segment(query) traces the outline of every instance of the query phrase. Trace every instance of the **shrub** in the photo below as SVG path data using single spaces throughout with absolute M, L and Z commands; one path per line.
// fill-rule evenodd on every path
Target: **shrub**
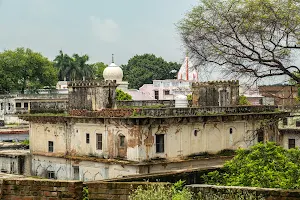
M 140 186 L 130 195 L 129 199 L 132 200 L 183 200 L 190 200 L 194 199 L 192 194 L 188 189 L 184 188 L 183 189 L 184 183 L 185 182 L 180 180 L 180 181 L 171 186 L 166 185 L 158 183 L 156 184 L 150 184 L 146 186 Z
M 122 101 L 123 100 L 132 100 L 132 96 L 125 92 L 119 89 L 116 89 L 116 100 Z
M 265 144 L 260 143 L 252 147 L 250 151 L 241 149 L 237 150 L 237 155 L 231 160 L 225 163 L 222 173 L 216 171 L 208 173 L 209 174 L 203 176 L 203 178 L 207 184 L 212 184 L 232 186 L 240 186 L 257 187 L 272 188 L 295 189 L 300 189 L 300 149 L 293 149 L 287 150 L 273 143 L 269 142 Z
M 246 96 L 242 95 L 240 96 L 239 97 L 239 105 L 250 105 L 250 102 L 248 101 Z

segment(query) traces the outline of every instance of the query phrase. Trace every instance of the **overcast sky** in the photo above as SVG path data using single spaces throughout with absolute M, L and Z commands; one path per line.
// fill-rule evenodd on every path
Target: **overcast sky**
M 7 49 L 13 49 L 17 47 L 24 47 L 33 49 L 52 59 L 57 55 L 60 49 L 69 54 L 76 53 L 89 55 L 92 62 L 101 61 L 107 63 L 111 62 L 111 54 L 115 53 L 115 60 L 117 64 L 126 64 L 129 59 L 136 54 L 153 53 L 158 56 L 162 57 L 168 61 L 173 61 L 182 62 L 184 55 L 184 50 L 177 32 L 175 25 L 193 5 L 197 5 L 198 0 L 0 0 L 0 50 Z

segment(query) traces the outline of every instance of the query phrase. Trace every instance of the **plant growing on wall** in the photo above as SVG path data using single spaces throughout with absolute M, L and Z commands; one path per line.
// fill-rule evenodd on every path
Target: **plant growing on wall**
M 300 188 L 300 149 L 291 149 L 287 150 L 273 143 L 269 142 L 265 144 L 260 143 L 254 146 L 249 150 L 239 149 L 236 156 L 224 165 L 224 172 L 213 171 L 203 176 L 204 179 L 207 184 L 212 184 L 232 186 L 242 186 L 257 187 L 272 188 L 295 189 Z
M 119 89 L 116 89 L 116 99 L 119 101 L 128 100 L 132 100 L 132 96 L 129 94 Z
M 184 185 L 184 181 L 179 180 L 181 181 L 176 182 L 174 185 L 170 186 L 162 184 L 150 184 L 145 187 L 140 186 L 130 195 L 129 199 L 132 200 L 171 200 L 169 199 L 176 200 L 192 200 L 193 196 L 191 192 L 187 189 L 183 187 Z
M 29 146 L 29 141 L 30 140 L 26 139 L 20 143 L 23 145 L 25 145 Z
M 83 192 L 82 190 L 83 194 L 83 200 L 89 200 L 89 194 L 88 187 L 86 186 L 84 187 L 83 188 Z
M 242 95 L 240 96 L 239 97 L 239 105 L 250 105 L 250 102 L 248 101 L 246 96 Z

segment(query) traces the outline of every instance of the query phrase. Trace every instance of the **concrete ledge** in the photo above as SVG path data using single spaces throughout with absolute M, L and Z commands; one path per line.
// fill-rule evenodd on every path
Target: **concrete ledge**
M 294 199 L 292 200 L 300 199 L 300 190 L 287 190 L 276 188 L 265 188 L 251 187 L 229 186 L 221 186 L 211 185 L 200 184 L 196 184 L 192 185 L 187 185 L 186 187 L 190 189 L 197 196 L 199 192 L 203 194 L 204 195 L 219 195 L 217 196 L 229 194 L 233 195 L 236 194 L 244 195 L 249 194 L 253 194 L 253 196 L 261 196 L 267 199 L 267 200 L 272 199 L 273 200 Z

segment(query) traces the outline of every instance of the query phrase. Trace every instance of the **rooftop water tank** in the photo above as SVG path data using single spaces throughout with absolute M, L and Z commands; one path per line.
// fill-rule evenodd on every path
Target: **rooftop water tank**
M 188 107 L 188 103 L 187 96 L 183 95 L 179 95 L 175 96 L 175 108 L 184 108 Z

